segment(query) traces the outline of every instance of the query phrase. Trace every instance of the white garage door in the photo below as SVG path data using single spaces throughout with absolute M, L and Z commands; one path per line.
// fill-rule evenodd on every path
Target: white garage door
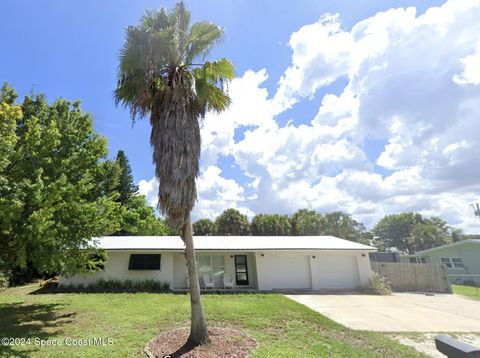
M 309 257 L 305 255 L 291 255 L 273 256 L 265 255 L 262 259 L 262 264 L 265 269 L 262 277 L 264 286 L 269 289 L 302 289 L 311 288 L 311 281 Z
M 316 257 L 317 263 L 317 283 L 319 289 L 353 289 L 360 286 L 357 261 L 355 256 L 322 256 L 320 255 Z

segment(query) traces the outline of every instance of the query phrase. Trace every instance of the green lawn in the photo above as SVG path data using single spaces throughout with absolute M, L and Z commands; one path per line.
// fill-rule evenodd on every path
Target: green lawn
M 456 294 L 479 300 L 480 300 L 480 288 L 473 287 L 469 286 L 457 285 L 452 285 L 452 289 L 454 294 Z
M 36 285 L 17 288 L 12 288 L 0 293 L 0 337 L 32 338 L 32 345 L 0 347 L 0 356 L 5 357 L 143 357 L 143 347 L 153 337 L 162 332 L 188 325 L 189 311 L 189 301 L 187 295 L 160 294 L 28 294 L 37 289 Z M 258 341 L 259 346 L 252 357 L 425 357 L 412 349 L 402 345 L 379 333 L 352 331 L 297 303 L 277 294 L 241 294 L 235 295 L 203 295 L 208 324 L 220 326 L 232 326 L 242 329 Z M 76 347 L 66 346 L 64 341 L 66 337 L 86 339 L 96 337 L 113 338 L 113 345 Z M 44 340 L 60 339 L 63 344 L 58 347 L 41 347 L 33 345 L 34 336 Z

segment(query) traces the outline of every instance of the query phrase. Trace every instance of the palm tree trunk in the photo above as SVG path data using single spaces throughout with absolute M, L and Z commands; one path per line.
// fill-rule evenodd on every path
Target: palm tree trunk
M 182 237 L 186 246 L 186 257 L 190 289 L 191 311 L 191 323 L 190 334 L 188 341 L 193 344 L 196 345 L 209 342 L 209 337 L 204 316 L 203 307 L 201 301 L 199 284 L 193 240 L 193 234 L 191 221 L 189 216 L 183 227 Z

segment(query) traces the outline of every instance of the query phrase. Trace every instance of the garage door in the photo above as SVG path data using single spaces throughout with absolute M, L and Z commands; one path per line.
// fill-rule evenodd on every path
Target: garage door
M 304 289 L 311 288 L 311 281 L 309 257 L 305 255 L 299 255 L 291 256 L 287 255 L 277 256 L 271 256 L 265 255 L 262 259 L 262 266 L 269 269 L 264 270 L 262 278 L 265 288 L 270 289 Z
M 360 286 L 357 261 L 355 256 L 319 256 L 317 258 L 317 283 L 319 289 L 353 289 Z

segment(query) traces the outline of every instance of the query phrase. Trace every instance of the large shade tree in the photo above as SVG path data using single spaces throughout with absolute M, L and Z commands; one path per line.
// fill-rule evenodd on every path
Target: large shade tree
M 200 344 L 209 340 L 201 302 L 193 242 L 190 214 L 197 198 L 196 179 L 199 173 L 200 144 L 200 121 L 208 110 L 223 111 L 229 105 L 230 99 L 224 89 L 224 85 L 235 76 L 232 63 L 225 59 L 200 63 L 223 35 L 223 31 L 218 25 L 205 21 L 190 24 L 190 14 L 183 2 L 179 2 L 171 12 L 164 8 L 158 11 L 146 12 L 137 26 L 131 26 L 126 29 L 126 40 L 121 52 L 118 73 L 118 83 L 114 95 L 117 103 L 121 103 L 131 110 L 132 121 L 139 117 L 149 117 L 152 129 L 150 139 L 152 145 L 156 176 L 159 181 L 159 208 L 166 216 L 173 229 L 180 231 L 186 247 L 186 255 L 190 287 L 191 309 L 191 326 L 189 343 Z
M 82 111 L 80 103 L 59 99 L 50 104 L 44 95 L 26 96 L 21 103 L 17 103 L 14 90 L 5 84 L 0 92 L 0 267 L 14 272 L 16 277 L 21 273 L 35 272 L 52 274 L 57 273 L 67 274 L 99 268 L 91 262 L 98 251 L 93 249 L 84 250 L 92 237 L 108 234 L 116 231 L 119 226 L 118 214 L 120 205 L 116 201 L 114 162 L 107 160 L 107 141 L 94 130 L 92 116 Z
M 373 233 L 379 240 L 384 248 L 396 248 L 402 252 L 413 253 L 452 242 L 454 238 L 458 240 L 459 232 L 454 230 L 444 221 L 438 217 L 424 217 L 418 213 L 402 213 L 385 216 L 381 219 L 373 229 Z
M 366 230 L 363 224 L 353 219 L 351 215 L 341 211 L 333 211 L 335 212 L 325 213 L 323 217 L 324 221 L 324 228 L 322 234 L 335 236 L 340 238 L 352 241 L 360 241 L 362 237 Z
M 411 236 L 413 228 L 417 224 L 421 224 L 423 218 L 421 214 L 408 212 L 410 213 L 401 213 L 384 216 L 375 226 L 372 231 L 375 236 L 377 237 L 384 249 L 395 248 L 403 252 L 409 252 L 409 239 Z

